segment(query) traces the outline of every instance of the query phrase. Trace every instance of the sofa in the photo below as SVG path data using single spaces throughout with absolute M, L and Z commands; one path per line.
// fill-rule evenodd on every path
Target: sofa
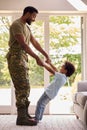
M 75 114 L 77 119 L 80 119 L 83 123 L 84 124 L 87 126 L 87 81 L 80 81 L 79 83 L 78 81 L 77 87 L 77 91 L 74 95 L 73 100 L 73 110 Z

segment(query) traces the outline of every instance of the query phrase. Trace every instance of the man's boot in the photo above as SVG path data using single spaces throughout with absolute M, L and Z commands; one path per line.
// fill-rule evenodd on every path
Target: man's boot
M 30 100 L 26 105 L 26 113 L 29 119 L 33 119 L 35 118 L 31 116 L 28 112 L 28 108 L 30 104 Z
M 18 108 L 17 110 L 18 116 L 16 121 L 16 125 L 20 125 L 31 126 L 37 125 L 37 121 L 36 121 L 33 119 L 29 119 L 26 113 L 26 108 L 25 107 L 23 108 Z

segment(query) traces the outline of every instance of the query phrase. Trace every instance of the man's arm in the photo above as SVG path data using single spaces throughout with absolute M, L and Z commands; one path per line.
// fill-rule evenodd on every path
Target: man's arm
M 31 35 L 30 40 L 33 46 L 40 52 L 45 56 L 46 60 L 46 61 L 50 61 L 50 59 L 48 55 L 40 45 L 36 39 L 34 38 L 32 34 Z
M 35 58 L 38 65 L 43 66 L 43 63 L 39 57 L 33 52 L 29 46 L 25 43 L 24 38 L 21 34 L 16 34 L 15 37 L 16 39 L 22 47 L 26 52 L 27 53 L 34 58 Z

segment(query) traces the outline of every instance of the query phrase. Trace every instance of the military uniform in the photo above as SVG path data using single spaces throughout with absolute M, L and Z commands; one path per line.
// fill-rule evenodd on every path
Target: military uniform
M 29 44 L 30 40 L 30 30 L 28 26 L 27 28 L 27 25 L 22 23 L 20 19 L 19 19 L 14 22 L 13 23 L 10 28 L 10 32 L 9 47 L 9 53 L 8 51 L 6 58 L 7 56 L 8 67 L 10 74 L 12 80 L 15 88 L 16 103 L 17 111 L 17 117 L 16 124 L 19 125 L 29 125 L 27 126 L 37 125 L 37 122 L 33 120 L 30 119 L 33 118 L 29 115 L 28 110 L 29 103 L 30 103 L 28 99 L 30 92 L 29 77 L 28 70 L 29 72 L 28 63 L 28 58 L 27 54 L 23 49 L 22 47 L 15 38 L 15 35 L 18 34 L 22 34 L 24 37 L 25 43 Z
M 29 79 L 28 70 L 29 72 L 28 63 L 28 57 L 26 53 L 21 46 L 17 41 L 15 38 L 16 33 L 17 34 L 21 34 L 25 37 L 24 38 L 25 41 L 28 45 L 30 41 L 30 31 L 26 24 L 23 24 L 20 19 L 19 19 L 14 22 L 13 23 L 10 28 L 10 34 L 9 47 L 9 51 L 7 55 L 8 68 L 13 82 L 15 88 L 16 102 L 16 106 L 19 107 L 25 106 L 30 103 L 29 102 L 28 99 L 30 91 Z

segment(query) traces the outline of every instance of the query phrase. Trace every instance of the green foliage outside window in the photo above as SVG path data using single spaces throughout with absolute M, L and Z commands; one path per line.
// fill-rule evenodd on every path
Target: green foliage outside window
M 81 37 L 80 22 L 79 22 L 78 26 L 74 26 L 75 22 L 75 21 L 73 20 L 78 18 L 78 21 L 80 21 L 80 17 L 78 16 L 50 16 L 49 19 L 49 27 L 50 33 L 49 38 L 50 36 L 49 51 L 51 53 L 49 53 L 52 60 L 52 62 L 55 66 L 59 68 L 64 61 L 67 60 L 68 60 L 74 63 L 77 71 L 75 73 L 69 80 L 71 86 L 73 81 L 74 83 L 74 80 L 77 74 L 81 74 L 81 53 L 70 53 L 70 51 L 66 53 L 63 52 L 67 50 L 68 50 L 68 48 L 76 46 L 74 45 L 79 45 L 81 48 L 81 44 L 80 41 Z M 9 28 L 9 27 L 11 23 L 11 18 L 7 17 L 0 17 L 0 88 L 7 87 L 8 87 L 9 89 L 11 80 L 10 78 L 7 66 L 7 64 L 5 56 L 8 50 Z M 30 82 L 32 87 L 40 87 L 44 86 L 44 69 L 41 67 L 40 67 L 37 65 L 35 60 L 29 56 L 29 68 L 30 68 L 29 72 Z M 43 21 L 37 21 L 30 27 L 31 29 L 33 34 L 37 39 L 43 48 L 44 46 L 44 25 Z M 36 51 L 35 51 L 39 56 L 43 58 L 41 54 Z M 75 49 L 74 51 L 76 51 Z M 67 87 L 67 84 L 66 85 Z

